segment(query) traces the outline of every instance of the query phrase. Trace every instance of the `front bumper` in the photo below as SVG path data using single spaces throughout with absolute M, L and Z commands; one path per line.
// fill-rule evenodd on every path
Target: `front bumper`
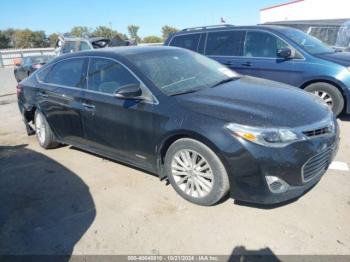
M 338 149 L 339 139 L 339 128 L 336 127 L 335 133 L 312 138 L 307 140 L 294 143 L 283 148 L 270 148 L 254 144 L 245 140 L 237 138 L 242 146 L 239 150 L 234 146 L 224 152 L 224 160 L 228 171 L 230 183 L 230 194 L 232 198 L 242 201 L 263 204 L 274 204 L 297 198 L 302 195 L 311 188 L 318 183 L 328 168 Z M 327 150 L 330 152 L 328 161 L 324 169 L 319 172 L 309 180 L 305 182 L 302 175 L 303 166 L 308 162 L 306 161 Z M 282 193 L 273 193 L 269 188 L 265 176 L 272 176 L 280 178 L 288 184 L 288 188 L 286 192 Z

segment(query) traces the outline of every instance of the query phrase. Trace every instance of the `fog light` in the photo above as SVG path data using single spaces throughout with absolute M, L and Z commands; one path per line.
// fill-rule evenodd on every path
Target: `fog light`
M 267 184 L 268 184 L 269 190 L 273 193 L 283 193 L 287 191 L 289 186 L 285 181 L 275 176 L 265 176 Z

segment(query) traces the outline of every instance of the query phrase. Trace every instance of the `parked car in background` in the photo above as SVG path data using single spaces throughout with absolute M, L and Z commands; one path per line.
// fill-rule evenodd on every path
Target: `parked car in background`
M 18 83 L 27 77 L 36 70 L 40 68 L 46 63 L 52 59 L 53 59 L 53 56 L 27 56 L 29 57 L 25 57 L 19 62 L 21 63 L 16 64 L 14 70 L 14 74 L 17 81 Z
M 318 97 L 280 83 L 252 77 L 239 75 L 217 62 L 199 54 L 185 49 L 166 47 L 120 47 L 65 55 L 57 58 L 18 85 L 17 90 L 19 107 L 28 130 L 35 129 L 38 142 L 44 148 L 53 148 L 59 143 L 70 144 L 82 149 L 133 165 L 168 179 L 174 188 L 183 198 L 200 205 L 213 205 L 229 193 L 235 199 L 259 203 L 275 203 L 298 197 L 318 182 L 327 169 L 337 151 L 339 140 L 339 129 L 333 113 Z
M 281 82 L 298 87 L 321 97 L 332 109 L 335 115 L 345 112 L 350 113 L 350 53 L 336 51 L 317 39 L 299 30 L 287 27 L 273 26 L 243 26 L 222 25 L 185 29 L 172 35 L 166 40 L 165 45 L 183 47 L 206 55 L 235 70 L 239 73 L 268 79 Z
M 132 42 L 124 40 L 118 37 L 111 39 L 104 37 L 81 38 L 75 37 L 66 37 L 60 36 L 56 44 L 56 51 L 57 55 L 59 55 L 76 52 L 102 48 L 108 47 L 123 46 L 127 46 L 132 45 Z

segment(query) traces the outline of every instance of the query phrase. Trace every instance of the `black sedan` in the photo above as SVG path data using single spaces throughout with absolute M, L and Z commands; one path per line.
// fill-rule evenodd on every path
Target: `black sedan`
M 338 125 L 329 107 L 316 96 L 280 83 L 239 75 L 211 59 L 187 50 L 169 47 L 122 47 L 70 54 L 57 58 L 20 83 L 17 88 L 19 106 L 29 134 L 35 131 L 39 144 L 45 148 L 54 148 L 60 143 L 73 145 L 79 148 L 130 164 L 168 179 L 174 188 L 183 198 L 200 205 L 213 205 L 229 193 L 232 198 L 257 203 L 275 203 L 298 197 L 318 182 L 327 169 L 335 154 L 339 140 Z
M 27 77 L 36 70 L 40 68 L 46 63 L 50 60 L 53 59 L 53 56 L 30 56 L 28 57 L 24 57 L 21 62 L 20 64 L 16 65 L 15 69 L 14 70 L 14 74 L 17 81 L 18 83 Z

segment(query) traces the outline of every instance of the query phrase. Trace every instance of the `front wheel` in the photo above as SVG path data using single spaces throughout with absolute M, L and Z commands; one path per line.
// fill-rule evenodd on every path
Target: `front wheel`
M 332 109 L 333 113 L 337 116 L 341 113 L 344 107 L 344 99 L 341 93 L 338 89 L 338 88 L 332 85 L 327 83 L 320 82 L 318 83 L 314 83 L 306 87 L 305 90 L 306 91 L 310 92 L 318 96 Z
M 46 118 L 45 117 L 40 111 L 36 110 L 34 119 L 36 136 L 38 142 L 40 146 L 46 149 L 57 147 L 59 144 L 55 139 L 55 137 L 50 127 L 47 122 Z
M 194 139 L 184 138 L 185 139 L 180 139 L 173 143 L 168 150 L 165 159 L 165 169 L 168 175 L 169 181 L 175 190 L 185 199 L 193 203 L 206 206 L 214 205 L 218 202 L 228 193 L 229 187 L 229 182 L 226 170 L 218 156 L 208 147 L 202 143 Z

